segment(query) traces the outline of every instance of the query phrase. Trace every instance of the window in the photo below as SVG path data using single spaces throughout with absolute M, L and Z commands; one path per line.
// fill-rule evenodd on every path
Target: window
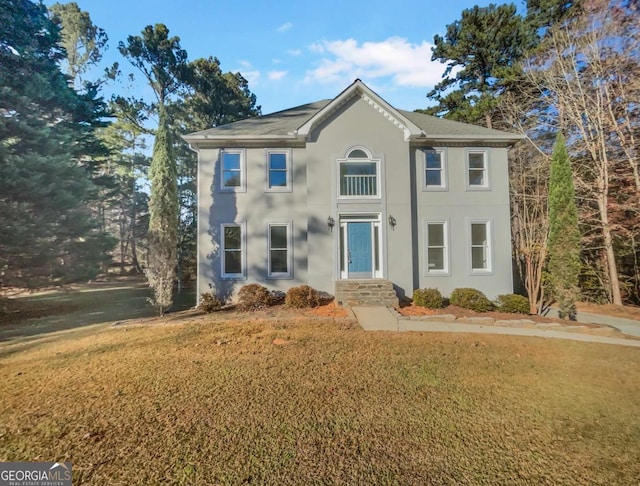
M 437 273 L 444 274 L 448 273 L 448 245 L 447 222 L 427 222 L 426 229 L 427 255 L 427 273 Z
M 491 271 L 491 258 L 490 235 L 490 227 L 489 222 L 484 221 L 482 222 L 472 222 L 470 230 L 471 234 L 471 267 L 472 271 Z
M 467 154 L 468 178 L 468 186 L 471 188 L 489 188 L 489 183 L 488 170 L 487 155 L 487 151 L 469 151 Z
M 267 190 L 272 191 L 288 191 L 290 187 L 290 175 L 288 159 L 289 157 L 289 151 L 267 151 Z
M 291 253 L 290 224 L 277 224 L 273 223 L 268 225 L 268 276 L 272 278 L 291 278 Z
M 222 278 L 244 278 L 244 255 L 243 226 L 236 224 L 222 224 Z
M 361 149 L 354 149 L 348 154 L 347 158 L 339 161 L 339 197 L 378 197 L 379 193 L 379 181 L 378 177 L 379 161 L 371 159 L 367 153 Z
M 240 192 L 245 190 L 244 161 L 244 155 L 242 151 L 238 150 L 224 150 L 221 152 L 222 168 L 221 190 Z
M 424 188 L 428 190 L 439 189 L 446 189 L 446 182 L 445 161 L 444 150 L 424 150 L 425 162 Z

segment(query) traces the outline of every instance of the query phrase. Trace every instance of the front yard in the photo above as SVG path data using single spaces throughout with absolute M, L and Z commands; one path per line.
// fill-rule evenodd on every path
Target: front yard
M 364 333 L 346 318 L 325 317 L 309 312 L 265 311 L 252 314 L 227 313 L 199 316 L 192 313 L 106 328 L 94 334 L 66 337 L 0 356 L 0 461 L 63 460 L 73 462 L 74 484 L 638 484 L 640 473 L 640 352 L 634 348 L 532 338 L 406 333 Z

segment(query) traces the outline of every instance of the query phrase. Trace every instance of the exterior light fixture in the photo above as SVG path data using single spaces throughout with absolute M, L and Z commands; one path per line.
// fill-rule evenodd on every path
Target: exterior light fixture
M 389 215 L 388 218 L 388 222 L 390 226 L 391 226 L 394 230 L 397 223 L 396 218 L 391 215 Z
M 327 219 L 327 224 L 330 231 L 333 231 L 333 229 L 335 225 L 335 221 L 333 217 L 331 216 L 330 215 Z

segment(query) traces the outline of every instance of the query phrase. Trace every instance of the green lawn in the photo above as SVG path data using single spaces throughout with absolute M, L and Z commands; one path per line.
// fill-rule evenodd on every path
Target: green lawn
M 185 322 L 109 328 L 93 335 L 65 338 L 0 357 L 0 460 L 64 460 L 73 462 L 74 484 L 529 484 L 638 484 L 640 477 L 640 354 L 639 349 L 556 340 L 495 336 L 365 333 L 343 319 L 295 317 L 291 314 L 217 315 L 186 318 Z M 288 344 L 273 344 L 276 337 Z

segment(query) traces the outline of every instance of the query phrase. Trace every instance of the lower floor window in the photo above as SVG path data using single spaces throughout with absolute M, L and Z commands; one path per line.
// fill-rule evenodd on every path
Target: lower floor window
M 222 227 L 223 236 L 222 241 L 222 277 L 236 278 L 244 276 L 244 268 L 243 233 L 241 225 L 233 224 L 223 224 Z
M 489 222 L 484 221 L 482 222 L 471 222 L 471 267 L 472 271 L 491 271 L 490 233 Z
M 273 223 L 268 225 L 268 273 L 270 277 L 277 277 L 286 278 L 291 276 L 291 263 L 290 258 L 291 254 L 290 245 L 290 224 L 279 224 Z
M 448 270 L 448 246 L 446 222 L 427 222 L 426 230 L 427 252 L 427 273 L 446 273 Z

